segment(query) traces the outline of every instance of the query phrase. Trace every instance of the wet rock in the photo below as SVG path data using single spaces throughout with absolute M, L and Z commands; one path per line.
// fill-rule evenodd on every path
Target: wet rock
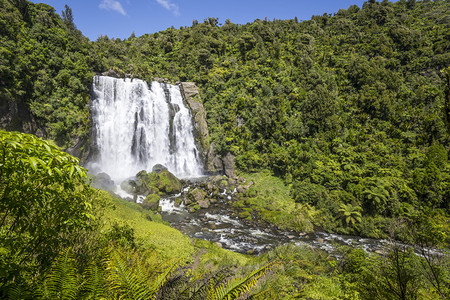
M 137 184 L 135 180 L 124 180 L 120 185 L 121 189 L 125 191 L 130 194 L 135 194 L 136 190 Z
M 143 207 L 151 210 L 157 212 L 161 211 L 161 207 L 159 205 L 160 200 L 160 196 L 156 194 L 151 194 L 146 197 L 141 205 Z
M 164 166 L 160 164 L 157 164 L 153 166 L 152 171 L 153 172 L 158 174 L 162 172 L 163 171 L 168 170 L 167 167 Z
M 106 173 L 102 172 L 93 177 L 92 186 L 96 188 L 108 191 L 115 191 L 115 185 L 113 180 L 111 180 L 111 177 Z
M 203 105 L 200 97 L 198 88 L 194 82 L 181 82 L 180 86 L 183 96 L 191 110 L 199 135 L 200 141 L 202 148 L 204 157 L 207 157 L 208 153 L 207 152 L 209 148 L 209 134 L 206 119 L 206 111 Z
M 209 208 L 210 204 L 209 200 L 207 199 L 202 199 L 204 200 L 199 200 L 198 203 L 199 207 L 204 209 Z
M 206 198 L 206 193 L 202 190 L 199 188 L 195 188 L 195 189 L 188 193 L 187 197 L 190 201 L 192 203 L 198 203 Z
M 223 172 L 223 164 L 222 160 L 219 155 L 215 154 L 215 144 L 216 143 L 212 142 L 209 147 L 209 149 L 207 155 L 207 168 L 209 172 L 214 173 Z

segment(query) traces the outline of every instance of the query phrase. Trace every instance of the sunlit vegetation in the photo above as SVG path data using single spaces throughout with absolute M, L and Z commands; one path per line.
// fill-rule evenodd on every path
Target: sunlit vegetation
M 69 7 L 59 16 L 52 7 L 23 0 L 0 1 L 0 101 L 1 125 L 7 129 L 30 132 L 54 142 L 19 133 L 0 131 L 0 297 L 56 299 L 143 298 L 172 299 L 175 292 L 182 299 L 229 299 L 253 295 L 254 299 L 449 299 L 449 255 L 450 163 L 448 159 L 450 124 L 450 5 L 448 1 L 368 1 L 360 8 L 354 5 L 330 15 L 313 16 L 310 20 L 259 20 L 243 25 L 211 18 L 193 22 L 191 26 L 120 40 L 105 36 L 90 42 L 76 27 Z M 285 245 L 257 258 L 230 253 L 209 242 L 192 240 L 166 225 L 159 215 L 91 188 L 85 171 L 75 158 L 59 150 L 75 146 L 80 157 L 89 142 L 89 92 L 93 74 L 110 70 L 151 81 L 155 76 L 175 81 L 193 81 L 198 84 L 206 111 L 210 140 L 218 154 L 234 153 L 239 174 L 256 183 L 245 193 L 246 200 L 233 203 L 241 218 L 269 222 L 287 230 L 310 231 L 317 227 L 332 232 L 391 239 L 385 252 L 369 254 L 360 249 L 342 249 L 339 261 L 320 251 Z M 419 256 L 399 240 L 416 246 Z M 430 248 L 438 248 L 440 255 L 430 255 Z

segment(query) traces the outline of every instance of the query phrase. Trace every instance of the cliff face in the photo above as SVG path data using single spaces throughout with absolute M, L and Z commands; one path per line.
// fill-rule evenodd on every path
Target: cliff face
M 194 82 L 182 82 L 180 85 L 181 91 L 193 115 L 195 123 L 195 126 L 202 149 L 202 156 L 207 159 L 208 155 L 209 143 L 209 134 L 206 121 L 206 112 L 203 105 L 200 97 L 198 88 Z M 209 167 L 206 168 L 209 170 Z
M 34 134 L 39 137 L 44 137 L 44 131 L 38 127 L 34 119 L 30 113 L 27 105 L 20 100 L 0 99 L 0 128 L 10 131 L 17 131 L 25 133 L 29 133 Z
M 206 119 L 206 112 L 199 95 L 199 90 L 194 82 L 182 82 L 180 85 L 181 90 L 186 101 L 190 108 L 194 118 L 196 128 L 202 148 L 202 154 L 205 160 L 205 165 L 207 173 L 224 173 L 230 177 L 234 177 L 235 173 L 234 157 L 231 153 L 227 153 L 224 157 L 221 157 L 215 153 L 215 144 L 209 142 L 209 134 Z

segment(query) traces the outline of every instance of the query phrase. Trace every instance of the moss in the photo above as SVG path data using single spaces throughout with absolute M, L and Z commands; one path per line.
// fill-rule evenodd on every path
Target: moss
M 246 219 L 251 220 L 252 218 L 251 213 L 248 211 L 246 210 L 240 213 L 239 214 L 239 218 L 244 219 Z
M 188 197 L 191 203 L 197 203 L 201 200 L 203 200 L 206 196 L 207 195 L 206 192 L 198 188 L 196 188 L 190 192 L 189 193 L 187 197 Z
M 158 173 L 154 172 L 148 173 L 146 171 L 142 171 L 137 174 L 138 180 L 142 185 L 146 186 L 149 193 L 153 193 L 158 192 L 162 195 L 180 193 L 182 187 L 181 182 L 171 173 L 167 170 L 163 170 Z
M 149 209 L 153 211 L 161 211 L 161 209 L 159 205 L 160 197 L 158 194 L 149 194 L 145 199 L 142 204 L 143 207 Z
M 235 201 L 232 205 L 234 206 L 232 207 L 239 208 L 243 208 L 244 206 L 244 201 L 240 200 L 241 201 Z
M 225 188 L 228 187 L 228 180 L 225 179 L 220 181 L 219 185 L 221 188 Z

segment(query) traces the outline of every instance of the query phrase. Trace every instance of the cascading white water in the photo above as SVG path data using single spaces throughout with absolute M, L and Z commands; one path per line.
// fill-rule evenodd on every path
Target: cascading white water
M 89 168 L 95 172 L 107 172 L 116 183 L 134 175 L 141 170 L 150 171 L 155 164 L 162 164 L 178 177 L 185 177 L 200 176 L 202 172 L 201 161 L 193 134 L 193 126 L 190 112 L 184 103 L 178 86 L 152 82 L 150 88 L 144 81 L 137 79 L 120 79 L 104 76 L 95 76 L 93 82 L 92 117 L 98 154 L 95 161 L 89 163 Z

